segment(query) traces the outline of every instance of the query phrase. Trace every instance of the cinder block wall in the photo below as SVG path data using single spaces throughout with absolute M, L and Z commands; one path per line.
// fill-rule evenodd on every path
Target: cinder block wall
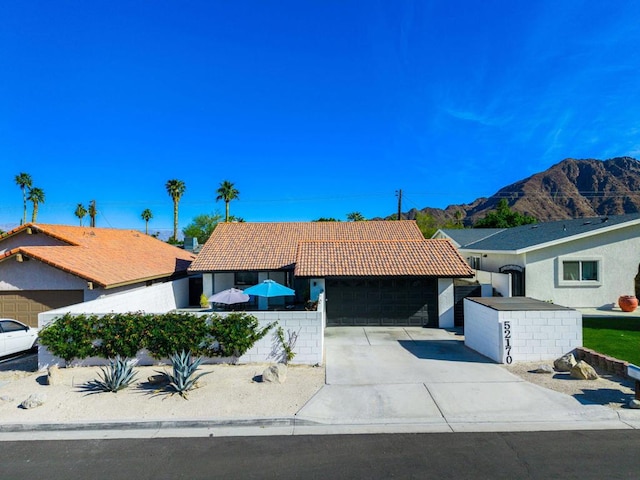
M 466 299 L 464 303 L 465 313 L 465 345 L 499 363 L 527 362 L 549 360 L 557 358 L 582 346 L 582 314 L 575 310 L 499 311 Z

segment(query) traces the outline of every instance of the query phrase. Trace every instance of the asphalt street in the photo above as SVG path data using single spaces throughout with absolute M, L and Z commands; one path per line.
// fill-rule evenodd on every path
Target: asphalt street
M 271 478 L 286 479 L 372 479 L 401 478 L 440 479 L 636 479 L 640 477 L 640 431 L 636 430 L 599 431 L 478 433 L 298 436 L 210 438 L 183 438 L 59 441 L 2 442 L 1 479 L 46 478 L 50 480 L 77 479 L 203 479 L 220 478 L 243 479 Z

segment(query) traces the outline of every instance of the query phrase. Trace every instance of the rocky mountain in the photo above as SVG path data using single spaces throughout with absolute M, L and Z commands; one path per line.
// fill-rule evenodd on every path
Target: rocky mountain
M 505 198 L 513 210 L 530 215 L 541 221 L 549 221 L 564 219 L 640 212 L 640 161 L 630 157 L 619 157 L 603 161 L 595 159 L 566 159 L 544 171 L 502 188 L 489 198 L 479 198 L 469 204 L 451 205 L 445 209 L 425 208 L 420 211 L 430 214 L 439 223 L 456 220 L 456 212 L 461 212 L 464 225 L 471 225 L 495 208 L 500 199 Z M 402 215 L 410 219 L 414 219 L 418 210 L 414 209 Z

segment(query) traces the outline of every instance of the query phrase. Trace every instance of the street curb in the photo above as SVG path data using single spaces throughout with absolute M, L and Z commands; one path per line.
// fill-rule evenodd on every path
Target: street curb
M 208 428 L 231 427 L 255 427 L 259 428 L 274 427 L 316 426 L 321 424 L 312 421 L 299 419 L 295 417 L 283 417 L 279 418 L 226 420 L 161 420 L 136 422 L 126 421 L 74 423 L 13 424 L 0 424 L 0 433 L 42 432 L 65 431 L 123 430 L 149 430 L 172 429 Z

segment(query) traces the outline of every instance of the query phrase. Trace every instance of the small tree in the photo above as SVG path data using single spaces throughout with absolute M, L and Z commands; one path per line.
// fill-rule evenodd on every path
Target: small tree
M 199 244 L 204 244 L 209 238 L 219 222 L 220 222 L 221 218 L 220 214 L 215 213 L 213 214 L 204 214 L 196 216 L 189 225 L 183 229 L 183 234 L 188 237 L 196 238 Z
M 477 221 L 473 228 L 508 228 L 528 224 L 537 223 L 537 218 L 528 215 L 524 215 L 519 212 L 511 210 L 506 199 L 501 199 L 498 203 L 496 209 L 491 211 L 485 215 L 485 217 Z

